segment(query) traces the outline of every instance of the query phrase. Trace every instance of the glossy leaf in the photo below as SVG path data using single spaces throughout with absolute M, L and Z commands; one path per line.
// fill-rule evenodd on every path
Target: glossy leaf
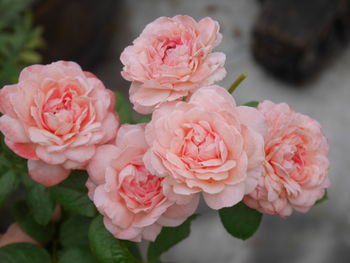
M 47 188 L 42 185 L 35 183 L 33 186 L 28 189 L 27 190 L 26 201 L 28 206 L 31 211 L 34 218 L 36 222 L 42 225 L 46 225 L 50 222 L 55 206 L 53 199 L 51 197 L 49 192 Z
M 3 263 L 29 263 L 27 262 L 34 263 L 51 263 L 51 258 L 47 251 L 43 248 L 39 246 L 27 243 L 18 243 L 9 245 L 0 248 L 0 262 Z
M 128 249 L 126 244 L 119 240 L 113 237 L 106 229 L 104 225 L 102 216 L 97 216 L 93 221 L 90 226 L 89 231 L 89 235 L 90 247 L 93 254 L 100 263 L 132 263 L 139 262 L 131 253 Z
M 59 262 L 62 263 L 98 263 L 94 257 L 92 255 L 89 249 L 88 248 L 86 249 L 74 247 L 63 250 L 60 254 L 59 258 Z
M 39 224 L 34 220 L 33 216 L 30 212 L 24 201 L 20 201 L 15 204 L 15 205 L 13 209 L 13 213 L 17 223 L 18 223 L 21 229 L 30 236 L 36 240 L 40 242 L 45 242 L 50 241 L 54 233 L 54 226 L 51 224 L 46 225 L 48 226 L 43 226 Z
M 66 220 L 61 224 L 60 229 L 59 235 L 60 237 L 60 241 L 63 247 L 69 248 L 72 247 L 86 247 L 89 245 L 88 236 L 88 232 L 91 221 L 91 219 L 83 216 L 76 215 L 76 216 L 71 217 Z
M 263 215 L 259 212 L 246 206 L 242 201 L 232 207 L 227 208 L 223 208 L 219 210 L 220 219 L 226 230 L 233 236 L 240 239 L 245 240 L 251 237 L 257 230 L 260 224 Z
M 78 171 L 73 171 L 70 175 L 66 180 L 59 184 L 55 186 L 50 188 L 50 192 L 55 200 L 66 209 L 80 215 L 92 217 L 96 214 L 96 210 L 94 205 L 88 197 L 87 193 L 87 189 L 85 185 L 87 178 L 86 172 Z

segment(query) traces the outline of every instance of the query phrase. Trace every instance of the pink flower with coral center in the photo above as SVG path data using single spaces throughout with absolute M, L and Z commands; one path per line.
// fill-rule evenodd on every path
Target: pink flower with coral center
M 244 195 L 253 191 L 262 172 L 263 150 L 263 137 L 266 126 L 264 118 L 256 109 L 242 106 L 237 107 L 233 98 L 225 89 L 217 86 L 199 88 L 189 99 L 188 102 L 171 102 L 162 104 L 153 114 L 151 122 L 146 126 L 146 138 L 150 146 L 150 148 L 144 157 L 145 166 L 153 173 L 165 179 L 163 183 L 165 194 L 168 198 L 180 204 L 185 204 L 202 192 L 207 204 L 214 209 L 231 206 L 242 200 Z
M 307 116 L 294 112 L 286 103 L 275 104 L 269 101 L 265 101 L 259 104 L 258 109 L 263 113 L 267 120 L 268 126 L 268 133 L 265 139 L 265 148 L 264 175 L 260 180 L 257 189 L 245 198 L 245 203 L 251 207 L 257 209 L 262 212 L 272 214 L 277 214 L 283 217 L 287 217 L 295 210 L 301 212 L 307 212 L 315 202 L 323 196 L 326 188 L 330 185 L 328 177 L 329 162 L 327 157 L 328 151 L 328 144 L 326 139 L 321 130 L 319 123 Z
M 134 105 L 134 109 L 139 112 L 145 114 L 150 113 L 161 103 L 167 101 L 174 101 L 190 94 L 198 88 L 204 85 L 210 85 L 217 81 L 222 80 L 226 74 L 224 67 L 225 59 L 225 55 L 220 52 L 213 52 L 214 47 L 220 43 L 222 37 L 219 31 L 219 24 L 215 21 L 208 17 L 197 22 L 192 18 L 187 16 L 178 15 L 172 18 L 161 17 L 147 25 L 140 36 L 134 40 L 133 45 L 126 48 L 121 55 L 121 61 L 124 65 L 122 76 L 127 80 L 132 81 L 130 92 L 130 100 Z
M 164 201 L 165 197 L 162 192 L 162 187 L 161 185 L 162 179 L 151 174 L 148 171 L 144 166 L 136 165 L 129 164 L 124 168 L 120 171 L 120 176 L 121 180 L 118 187 L 119 193 L 124 200 L 127 206 L 132 212 L 137 213 L 142 211 L 147 212 L 155 208 L 155 206 Z
M 95 204 L 100 213 L 104 216 L 104 223 L 107 229 L 116 237 L 120 239 L 125 239 L 138 242 L 143 239 L 154 241 L 161 230 L 162 226 L 177 226 L 186 220 L 195 210 L 198 205 L 198 198 L 185 205 L 178 205 L 173 201 L 169 200 L 164 194 L 164 189 L 163 184 L 164 178 L 157 177 L 147 170 L 142 160 L 144 155 L 148 148 L 144 134 L 144 124 L 134 125 L 128 125 L 124 124 L 119 130 L 115 144 L 104 145 L 99 147 L 95 155 L 88 166 L 89 178 L 86 184 L 89 190 L 89 197 Z
M 6 143 L 15 153 L 28 160 L 29 173 L 34 180 L 47 186 L 52 186 L 67 178 L 71 169 L 82 169 L 94 154 L 96 145 L 103 144 L 114 138 L 119 126 L 119 120 L 117 115 L 114 111 L 114 94 L 105 88 L 101 81 L 96 78 L 93 74 L 82 71 L 77 63 L 60 61 L 47 65 L 35 65 L 25 68 L 21 73 L 17 84 L 4 87 L 0 92 L 0 111 L 5 114 L 0 119 L 0 129 L 4 134 Z

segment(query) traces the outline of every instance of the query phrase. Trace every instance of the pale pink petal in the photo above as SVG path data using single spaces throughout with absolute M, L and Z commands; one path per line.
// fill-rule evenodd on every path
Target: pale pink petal
M 162 226 L 158 224 L 154 224 L 152 225 L 147 227 L 143 229 L 142 234 L 143 239 L 148 240 L 152 242 L 154 242 L 161 231 L 162 227 Z
M 7 85 L 0 89 L 0 112 L 4 114 L 6 114 L 13 118 L 17 118 L 17 115 L 13 108 L 13 106 L 11 102 L 12 101 L 12 97 L 15 97 L 17 88 L 16 85 Z
M 203 196 L 208 206 L 213 209 L 217 210 L 226 207 L 230 207 L 238 203 L 243 199 L 245 192 L 244 182 L 240 184 L 232 186 L 227 186 L 224 190 L 219 193 L 215 194 L 203 193 Z
M 11 141 L 18 143 L 28 143 L 30 142 L 26 132 L 21 122 L 7 115 L 4 115 L 0 117 L 0 130 L 4 135 L 6 137 L 11 138 Z
M 64 151 L 64 155 L 69 159 L 73 161 L 80 162 L 84 163 L 85 162 L 91 159 L 94 154 L 95 154 L 95 150 L 96 146 L 94 145 L 90 145 L 92 146 L 85 146 L 73 148 L 68 149 Z
M 39 146 L 37 146 L 36 149 L 36 153 L 39 158 L 43 161 L 51 165 L 56 165 L 64 163 L 66 160 L 67 159 L 64 153 L 60 152 L 48 152 L 45 147 Z
M 87 170 L 89 174 L 91 180 L 96 184 L 100 184 L 105 182 L 105 179 L 104 179 L 106 167 L 109 166 L 110 163 L 113 159 L 118 157 L 120 153 L 119 149 L 113 145 L 103 145 L 97 148 L 94 156 L 89 163 L 88 167 L 87 165 Z
M 197 193 L 197 195 L 192 195 L 191 199 L 188 203 L 183 205 L 175 204 L 169 207 L 165 213 L 161 216 L 157 222 L 157 223 L 162 225 L 165 226 L 177 226 L 184 222 L 185 220 L 195 212 L 198 206 L 200 197 Z
M 69 170 L 66 170 L 61 167 L 63 166 L 55 165 L 49 165 L 41 161 L 32 160 L 28 160 L 28 170 L 29 174 L 33 180 L 47 187 L 50 187 L 55 185 L 61 182 L 67 178 L 70 172 Z
M 102 123 L 102 127 L 101 128 L 104 133 L 103 139 L 101 143 L 106 143 L 114 139 L 115 138 L 118 131 L 119 125 L 119 118 L 117 114 L 115 113 L 108 113 L 106 118 L 105 119 Z
M 36 153 L 34 144 L 28 143 L 17 143 L 13 142 L 6 138 L 5 137 L 5 142 L 8 147 L 18 155 L 26 159 L 37 160 L 39 159 Z
M 266 120 L 262 113 L 260 112 L 256 109 L 252 107 L 244 106 L 239 106 L 237 108 L 239 115 L 240 120 L 243 124 L 259 133 L 264 137 L 266 136 L 267 132 L 267 127 Z

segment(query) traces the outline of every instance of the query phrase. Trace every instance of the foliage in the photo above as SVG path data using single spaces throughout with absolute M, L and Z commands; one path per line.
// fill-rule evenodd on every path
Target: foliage
M 26 66 L 37 63 L 41 61 L 41 57 L 37 50 L 39 48 L 43 46 L 43 41 L 41 37 L 42 29 L 38 27 L 34 28 L 32 21 L 33 20 L 31 14 L 26 10 L 30 1 L 26 0 L 0 0 L 0 88 L 7 84 L 11 84 L 16 82 L 20 71 Z

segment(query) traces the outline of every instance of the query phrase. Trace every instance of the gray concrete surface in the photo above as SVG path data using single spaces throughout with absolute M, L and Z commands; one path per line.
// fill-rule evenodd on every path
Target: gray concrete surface
M 160 16 L 172 16 L 178 14 L 187 14 L 199 19 L 206 16 L 210 16 L 219 21 L 222 29 L 223 41 L 218 49 L 227 54 L 226 68 L 229 74 L 220 84 L 227 88 L 240 73 L 247 72 L 249 76 L 234 94 L 239 104 L 251 100 L 260 100 L 269 99 L 276 102 L 286 102 L 293 106 L 296 110 L 316 118 L 322 125 L 331 145 L 330 157 L 331 161 L 330 177 L 333 185 L 329 190 L 330 201 L 315 207 L 307 214 L 296 214 L 285 220 L 272 216 L 265 216 L 258 232 L 252 239 L 244 242 L 233 238 L 225 232 L 216 213 L 202 207 L 200 211 L 202 215 L 194 222 L 190 237 L 164 255 L 165 262 L 238 263 L 292 262 L 305 263 L 350 262 L 350 177 L 349 173 L 350 163 L 349 149 L 350 143 L 350 113 L 349 109 L 350 89 L 350 48 L 337 57 L 314 82 L 299 88 L 277 81 L 268 74 L 253 60 L 250 49 L 251 39 L 251 29 L 259 10 L 259 4 L 257 0 L 141 0 L 125 0 L 122 6 L 124 16 L 116 18 L 119 24 L 119 30 L 115 37 L 114 47 L 110 55 L 111 59 L 101 66 L 96 72 L 109 86 L 127 92 L 128 83 L 120 79 L 119 73 L 121 66 L 118 62 L 120 51 L 134 39 L 141 32 L 145 25 Z

